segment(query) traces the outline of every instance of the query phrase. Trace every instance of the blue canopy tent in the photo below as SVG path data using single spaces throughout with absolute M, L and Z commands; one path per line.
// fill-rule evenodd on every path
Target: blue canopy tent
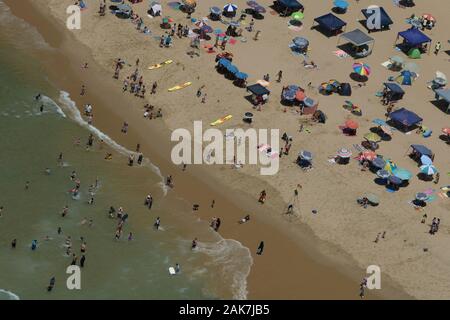
M 390 113 L 389 117 L 393 123 L 398 125 L 400 128 L 407 129 L 413 126 L 417 125 L 423 121 L 423 119 L 413 112 L 403 108 L 400 109 Z
M 372 31 L 375 31 L 386 30 L 394 23 L 383 7 L 380 7 L 376 8 L 380 14 L 380 24 L 378 25 L 370 26 L 370 28 L 367 24 L 368 19 L 374 14 L 375 14 L 375 9 L 373 9 L 369 8 L 360 10 L 366 19 L 366 21 L 365 25 L 369 33 Z
M 450 110 L 450 89 L 437 89 L 435 90 L 436 98 L 438 101 L 442 99 L 445 100 L 445 101 L 447 105 L 446 112 L 448 113 Z
M 284 16 L 290 15 L 290 14 L 294 12 L 299 11 L 303 12 L 304 11 L 304 7 L 301 3 L 296 0 L 278 0 L 274 1 L 274 7 L 278 12 Z
M 410 147 L 419 154 L 419 159 L 420 157 L 420 156 L 425 155 L 432 159 L 433 161 L 434 156 L 433 151 L 423 145 L 412 144 Z
M 424 44 L 431 44 L 432 41 L 433 40 L 423 33 L 418 29 L 414 28 L 412 28 L 402 32 L 399 32 L 396 39 L 395 44 L 397 44 L 399 37 L 403 38 L 403 42 L 402 45 L 406 47 L 406 49 L 417 48 L 423 45 Z M 429 54 L 430 50 L 428 50 Z
M 322 30 L 328 31 L 331 34 L 337 35 L 347 24 L 346 22 L 337 17 L 331 13 L 315 18 L 314 20 Z
M 384 83 L 384 85 L 388 91 L 388 95 L 389 101 L 397 101 L 402 99 L 405 93 L 405 91 L 396 83 L 390 82 Z
M 252 102 L 256 105 L 267 102 L 270 91 L 259 83 L 248 86 L 247 87 L 247 91 L 251 92 L 251 94 L 252 94 L 250 98 Z

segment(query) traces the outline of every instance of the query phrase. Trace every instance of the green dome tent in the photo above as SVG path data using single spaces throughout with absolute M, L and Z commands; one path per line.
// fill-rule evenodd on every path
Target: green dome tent
M 410 50 L 409 50 L 408 54 L 409 58 L 414 59 L 420 59 L 421 57 L 421 53 L 419 49 L 415 48 L 414 48 Z

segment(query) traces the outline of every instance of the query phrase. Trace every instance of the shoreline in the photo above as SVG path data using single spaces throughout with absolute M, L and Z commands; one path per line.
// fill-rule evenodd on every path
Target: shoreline
M 249 299 L 255 299 L 280 297 L 282 291 L 288 299 L 305 298 L 323 298 L 324 290 L 329 286 L 316 284 L 317 279 L 329 278 L 336 281 L 334 288 L 343 292 L 326 292 L 325 298 L 357 298 L 357 293 L 358 280 L 353 281 L 335 271 L 330 275 L 330 261 L 323 259 L 324 265 L 311 258 L 309 253 L 292 254 L 283 266 L 269 266 L 276 260 L 284 257 L 277 255 L 269 250 L 261 257 L 255 257 L 254 252 L 258 242 L 254 235 L 265 231 L 271 234 L 265 235 L 266 243 L 276 243 L 283 246 L 284 250 L 298 249 L 298 245 L 292 236 L 286 234 L 286 228 L 295 229 L 291 225 L 266 213 L 274 208 L 259 208 L 247 195 L 239 194 L 234 190 L 227 195 L 218 195 L 225 186 L 215 183 L 218 181 L 204 173 L 214 169 L 189 167 L 184 176 L 179 175 L 175 177 L 176 189 L 172 192 L 186 199 L 190 199 L 201 203 L 201 208 L 207 207 L 211 198 L 215 199 L 221 214 L 231 212 L 230 216 L 223 219 L 226 223 L 221 231 L 222 235 L 239 241 L 250 249 L 255 262 L 248 279 Z M 111 81 L 103 80 L 108 76 L 108 72 L 97 67 L 92 59 L 90 63 L 90 73 L 94 70 L 99 72 L 94 76 L 89 74 L 88 88 L 95 86 L 98 90 L 97 94 L 89 97 L 92 101 L 97 100 L 94 104 L 96 111 L 101 116 L 93 124 L 121 144 L 130 149 L 134 145 L 131 141 L 140 141 L 144 153 L 164 172 L 173 172 L 180 169 L 167 162 L 167 155 L 171 145 L 162 143 L 157 147 L 146 141 L 137 140 L 151 133 L 151 137 L 158 137 L 153 141 L 164 141 L 169 139 L 163 134 L 168 132 L 164 124 L 153 121 L 151 125 L 157 127 L 145 130 L 135 130 L 136 123 L 142 125 L 138 109 L 132 114 L 126 110 L 118 110 L 117 105 L 121 102 L 129 104 L 126 108 L 131 108 L 141 103 L 124 98 L 116 101 L 120 84 L 115 86 L 117 91 L 108 98 L 100 94 L 109 90 Z M 65 90 L 71 93 L 71 97 L 76 101 L 78 108 L 82 105 L 77 97 L 77 87 L 82 71 L 76 69 L 80 66 L 84 56 L 79 57 L 78 61 L 67 55 L 71 69 L 60 82 Z M 58 32 L 52 33 L 57 36 L 53 38 L 44 33 L 50 32 L 53 27 L 46 27 L 35 20 L 24 19 L 36 26 L 46 39 L 52 45 L 62 46 L 58 54 L 66 54 L 71 48 L 67 43 L 64 36 L 59 37 Z M 276 277 L 270 271 L 271 269 L 281 271 L 289 268 L 289 264 L 297 262 L 306 269 L 306 277 L 300 281 L 291 278 L 287 275 Z M 236 228 L 231 222 L 236 221 L 249 210 L 262 212 L 261 217 L 256 217 L 245 231 L 249 235 L 243 235 L 242 228 Z M 130 114 L 130 133 L 126 138 L 120 137 L 117 133 L 123 114 Z M 52 79 L 57 79 L 61 70 L 68 71 L 68 66 L 63 66 L 61 62 L 55 69 Z M 20 4 L 15 3 L 11 5 L 10 1 L 5 1 L 13 10 L 27 7 L 27 0 Z M 199 214 L 206 222 L 211 215 L 201 210 Z M 312 292 L 294 292 L 301 285 Z M 209 190 L 197 190 L 191 186 L 203 186 L 207 184 Z M 263 279 L 269 281 L 269 285 L 265 287 L 258 283 Z M 230 198 L 240 204 L 239 208 L 229 202 Z M 107 114 L 112 116 L 106 121 L 104 119 Z M 272 275 L 274 279 L 267 279 L 267 275 Z M 116 125 L 112 126 L 113 120 L 117 120 Z M 305 255 L 309 261 L 305 263 Z M 328 243 L 320 246 L 327 247 Z M 310 242 L 315 242 L 313 237 Z M 309 279 L 308 283 L 302 282 Z

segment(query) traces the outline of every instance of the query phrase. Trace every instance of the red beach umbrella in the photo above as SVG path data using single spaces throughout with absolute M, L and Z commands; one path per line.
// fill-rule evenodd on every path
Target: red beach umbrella
M 345 123 L 345 127 L 349 128 L 350 129 L 357 129 L 359 126 L 357 122 L 353 120 L 347 120 Z

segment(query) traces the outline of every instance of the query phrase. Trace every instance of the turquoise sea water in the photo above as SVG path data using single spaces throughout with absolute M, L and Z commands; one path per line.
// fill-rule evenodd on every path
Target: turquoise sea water
M 131 168 L 126 165 L 128 151 L 85 122 L 67 94 L 54 87 L 47 81 L 44 70 L 33 55 L 35 50 L 51 50 L 31 27 L 10 15 L 7 7 L 0 0 L 0 206 L 4 207 L 0 221 L 0 299 L 191 299 L 246 298 L 246 280 L 252 261 L 248 250 L 234 240 L 225 240 L 210 230 L 206 223 L 197 220 L 190 210 L 190 204 L 165 194 L 157 168 L 147 158 L 144 166 Z M 72 241 L 72 251 L 80 258 L 81 236 L 87 242 L 86 262 L 81 274 L 81 290 L 68 290 L 66 286 L 66 269 L 73 259 L 66 255 L 65 241 L 69 235 Z M 109 206 L 122 207 L 129 215 L 120 241 L 113 240 L 118 220 L 107 217 Z M 69 176 L 75 170 L 81 182 L 80 198 L 74 201 L 68 191 L 75 186 Z M 152 210 L 148 210 L 142 203 L 149 192 L 155 200 Z M 189 245 L 195 236 L 202 240 L 199 250 L 193 253 Z M 85 145 L 90 132 L 96 136 L 93 149 L 86 150 Z M 97 180 L 93 205 L 88 204 L 89 188 Z M 168 267 L 181 264 L 181 274 L 169 276 Z M 56 288 L 49 294 L 46 288 L 52 276 L 56 278 Z M 157 216 L 161 217 L 162 230 L 154 231 L 153 224 Z M 60 151 L 64 157 L 64 166 L 58 165 L 57 160 Z M 70 213 L 63 218 L 60 213 L 67 204 Z M 33 97 L 39 92 L 45 95 L 41 101 L 35 101 Z M 32 252 L 30 243 L 34 240 L 38 241 L 38 248 Z M 113 153 L 113 159 L 108 161 L 103 158 L 107 152 Z M 10 242 L 17 238 L 17 247 L 12 250 Z M 106 142 L 103 146 L 97 142 L 101 137 Z M 133 232 L 133 240 L 127 240 L 129 232 Z M 81 142 L 80 146 L 73 144 L 78 138 Z M 47 167 L 51 170 L 49 175 L 44 172 Z M 59 226 L 62 230 L 61 234 L 56 233 Z M 92 219 L 93 223 L 81 223 Z M 29 180 L 29 189 L 24 188 Z M 45 111 L 39 111 L 42 104 Z

